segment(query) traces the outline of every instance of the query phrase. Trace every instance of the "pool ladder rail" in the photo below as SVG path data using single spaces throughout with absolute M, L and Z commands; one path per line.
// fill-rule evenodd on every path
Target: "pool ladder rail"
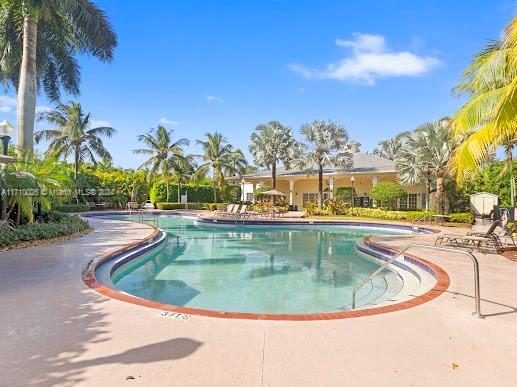
M 452 248 L 422 244 L 411 244 L 405 247 L 392 257 L 389 259 L 376 270 L 353 288 L 352 293 L 352 309 L 356 309 L 356 294 L 359 289 L 374 278 L 374 277 L 380 273 L 397 259 L 404 256 L 404 255 L 410 248 L 415 247 L 435 250 L 455 253 L 465 255 L 469 257 L 473 263 L 474 275 L 475 303 L 475 312 L 472 313 L 473 317 L 480 319 L 484 319 L 486 317 L 481 313 L 480 300 L 480 290 L 479 267 L 479 263 L 477 259 L 474 255 L 471 250 L 463 250 Z

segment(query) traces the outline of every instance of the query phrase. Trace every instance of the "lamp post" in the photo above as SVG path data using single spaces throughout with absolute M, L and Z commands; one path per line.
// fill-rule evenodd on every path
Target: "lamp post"
M 8 152 L 8 148 L 9 142 L 13 134 L 13 128 L 6 119 L 0 122 L 0 137 L 2 141 L 3 149 L 3 155 L 7 156 Z M 1 163 L 1 190 L 0 194 L 1 198 L 0 205 L 0 219 L 4 221 L 7 217 L 7 211 L 6 196 L 4 191 L 6 187 L 5 174 L 5 170 L 6 164 Z
M 352 191 L 351 194 L 351 207 L 352 211 L 351 212 L 353 217 L 354 215 L 354 188 L 355 176 L 351 176 L 350 180 L 351 180 Z

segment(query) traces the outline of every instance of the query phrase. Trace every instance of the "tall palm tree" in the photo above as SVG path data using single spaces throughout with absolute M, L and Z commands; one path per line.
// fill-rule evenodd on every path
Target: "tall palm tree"
M 102 142 L 101 136 L 111 137 L 116 131 L 111 127 L 104 126 L 91 128 L 90 117 L 90 113 L 84 113 L 81 104 L 77 102 L 71 102 L 68 104 L 59 104 L 54 111 L 41 113 L 40 119 L 45 120 L 52 124 L 56 125 L 56 128 L 44 130 L 35 133 L 35 140 L 37 144 L 43 139 L 50 142 L 46 155 L 67 158 L 73 155 L 74 167 L 74 182 L 77 182 L 79 164 L 84 161 L 89 161 L 96 165 L 97 160 L 96 156 L 104 160 L 111 161 L 111 155 Z
M 351 168 L 351 155 L 348 150 L 348 134 L 345 127 L 331 121 L 316 120 L 311 123 L 303 125 L 301 130 L 306 142 L 302 156 L 298 162 L 300 167 L 318 168 L 318 189 L 319 193 L 318 200 L 318 206 L 322 209 L 323 199 L 323 170 L 324 166 L 333 167 L 339 167 L 345 169 Z
M 179 203 L 181 199 L 181 184 L 187 183 L 192 177 L 195 174 L 196 168 L 194 164 L 194 155 L 189 155 L 182 157 L 174 157 L 171 161 L 171 168 L 173 172 L 173 177 L 177 184 L 177 199 Z
M 182 146 L 188 146 L 189 142 L 185 137 L 172 143 L 173 130 L 167 130 L 164 126 L 160 125 L 155 129 L 151 129 L 149 133 L 138 136 L 138 141 L 146 145 L 146 148 L 140 148 L 133 151 L 136 154 L 142 154 L 150 157 L 138 168 L 148 170 L 148 178 L 151 179 L 159 174 L 166 184 L 166 200 L 169 201 L 170 194 L 170 190 L 169 186 L 173 164 L 179 159 L 184 158 Z
M 251 137 L 251 143 L 249 147 L 250 153 L 253 155 L 255 164 L 259 167 L 266 168 L 271 168 L 272 174 L 272 181 L 273 189 L 276 189 L 276 172 L 278 163 L 282 162 L 285 168 L 289 169 L 292 162 L 296 157 L 296 153 L 299 148 L 298 144 L 294 138 L 291 128 L 284 126 L 277 121 L 271 121 L 266 124 L 258 125 Z
M 516 187 L 513 166 L 513 151 L 515 144 L 513 141 L 503 145 L 504 149 L 505 157 L 502 169 L 498 177 L 500 179 L 508 172 L 510 176 L 510 184 L 511 206 L 514 207 L 515 205 Z
M 431 173 L 436 181 L 436 206 L 438 214 L 444 214 L 444 196 L 445 178 L 451 167 L 452 156 L 457 144 L 450 128 L 450 121 L 447 117 L 438 121 L 425 124 L 419 127 L 412 133 L 408 136 L 408 140 L 397 158 L 397 163 L 399 170 L 399 179 L 402 183 L 409 184 L 420 183 L 423 176 L 429 188 L 428 182 L 430 181 L 429 173 Z M 421 178 L 417 178 L 420 174 Z
M 407 135 L 405 143 L 398 151 L 395 160 L 397 165 L 398 177 L 399 182 L 403 185 L 410 186 L 420 184 L 425 184 L 426 190 L 426 198 L 425 207 L 426 211 L 430 211 L 430 200 L 432 185 L 434 182 L 434 176 L 431 172 L 431 167 L 426 159 L 424 150 L 427 142 L 426 137 L 422 136 L 417 130 Z
M 456 135 L 468 135 L 456 150 L 453 162 L 458 180 L 478 171 L 479 167 L 493 152 L 497 146 L 517 140 L 517 17 L 514 17 L 507 27 L 502 38 L 495 42 L 490 44 L 481 52 L 474 57 L 469 67 L 464 71 L 462 81 L 454 90 L 460 94 L 466 94 L 470 96 L 470 100 L 460 108 L 453 118 L 453 130 Z
M 202 158 L 203 162 L 198 168 L 198 172 L 201 174 L 206 174 L 210 169 L 212 172 L 212 183 L 214 198 L 214 203 L 217 203 L 217 189 L 221 189 L 224 184 L 226 175 L 237 173 L 235 161 L 236 155 L 239 151 L 235 151 L 232 146 L 219 132 L 205 134 L 207 140 L 198 140 L 197 143 L 202 146 L 203 154 L 197 156 Z
M 402 147 L 406 138 L 408 134 L 406 131 L 397 135 L 391 139 L 382 141 L 378 143 L 378 147 L 374 149 L 372 153 L 377 156 L 387 159 L 391 160 L 395 160 L 398 153 Z
M 79 95 L 80 68 L 75 56 L 79 53 L 86 53 L 106 62 L 112 61 L 113 51 L 117 44 L 117 38 L 104 12 L 89 0 L 3 0 L 1 4 L 0 31 L 0 77 L 3 82 L 12 84 L 18 94 L 18 144 L 20 149 L 26 149 L 33 153 L 33 134 L 36 109 L 36 97 L 41 87 L 49 99 L 54 102 L 59 100 L 61 88 L 74 95 Z

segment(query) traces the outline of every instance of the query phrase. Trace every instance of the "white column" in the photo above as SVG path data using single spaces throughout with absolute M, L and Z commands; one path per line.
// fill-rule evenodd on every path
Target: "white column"
M 376 176 L 375 175 L 372 179 L 372 185 L 374 186 L 379 183 L 380 179 Z M 372 204 L 373 204 L 373 207 L 376 207 L 377 206 L 375 200 L 374 200 Z
M 334 178 L 332 177 L 330 177 L 329 180 L 330 199 L 333 199 L 334 197 Z
M 293 205 L 294 195 L 294 185 L 295 181 L 294 179 L 290 179 L 289 182 L 289 204 L 292 205 Z
M 256 188 L 256 184 L 254 181 L 252 184 L 253 199 L 253 203 L 257 202 L 256 201 L 255 194 Z

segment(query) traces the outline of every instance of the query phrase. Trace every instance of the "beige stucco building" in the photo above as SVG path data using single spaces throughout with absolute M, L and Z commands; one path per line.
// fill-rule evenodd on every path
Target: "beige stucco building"
M 337 168 L 328 167 L 324 168 L 323 182 L 324 194 L 324 199 L 333 197 L 338 187 L 354 187 L 354 206 L 359 207 L 374 207 L 375 203 L 369 198 L 369 193 L 373 186 L 382 181 L 397 182 L 397 173 L 395 163 L 391 160 L 386 159 L 370 154 L 360 152 L 360 144 L 355 143 L 352 149 L 352 167 L 347 171 Z M 318 175 L 317 170 L 291 170 L 277 169 L 277 178 L 276 189 L 285 193 L 290 204 L 302 208 L 306 201 L 316 201 L 318 197 Z M 234 182 L 240 181 L 242 189 L 242 201 L 254 201 L 254 193 L 256 189 L 262 186 L 272 187 L 271 171 L 260 171 L 255 173 L 244 175 Z M 404 186 L 404 188 L 408 193 L 406 200 L 402 200 L 399 204 L 399 209 L 420 209 L 425 208 L 426 196 L 424 185 Z

